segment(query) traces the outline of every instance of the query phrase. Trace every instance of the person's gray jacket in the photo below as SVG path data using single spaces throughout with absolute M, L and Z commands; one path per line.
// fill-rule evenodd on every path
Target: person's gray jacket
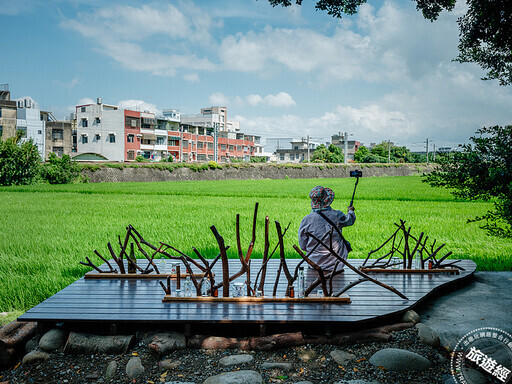
M 306 231 L 321 239 L 331 230 L 331 225 L 317 212 L 312 210 L 311 213 L 303 218 L 300 225 L 298 234 L 299 238 L 299 246 L 307 254 L 310 259 L 325 270 L 333 270 L 336 263 L 336 258 L 330 254 L 329 250 L 320 245 L 312 252 L 317 243 L 312 237 L 306 235 Z M 334 210 L 329 207 L 321 212 L 332 221 L 340 230 L 344 227 L 353 225 L 356 219 L 354 211 L 350 211 L 346 215 L 342 211 Z M 344 259 L 348 258 L 348 252 L 342 239 L 335 229 L 332 236 L 333 249 Z M 324 240 L 325 244 L 329 245 L 329 235 Z M 342 263 L 337 269 L 344 268 Z

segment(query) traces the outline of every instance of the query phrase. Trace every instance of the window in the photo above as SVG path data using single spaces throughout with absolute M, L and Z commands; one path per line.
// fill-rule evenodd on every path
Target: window
M 200 161 L 206 161 L 207 159 L 206 155 L 204 154 L 198 154 L 197 156 L 197 160 Z
M 165 145 L 166 141 L 166 137 L 164 136 L 157 136 L 157 140 L 156 144 L 159 145 Z
M 204 142 L 198 142 L 197 144 L 197 148 L 199 149 L 203 149 L 204 147 Z
M 135 158 L 135 151 L 128 151 L 127 154 L 127 159 L 130 160 L 134 160 Z
M 82 135 L 82 144 L 87 144 L 88 142 L 88 137 L 86 135 Z
M 234 150 L 234 146 L 233 145 L 229 145 L 229 150 L 230 152 Z
M 109 133 L 109 142 L 111 143 L 115 143 L 115 134 L 111 133 L 110 135 Z
M 98 117 L 96 117 L 95 120 L 95 124 L 100 124 L 101 123 L 101 119 Z
M 208 142 L 207 147 L 208 145 L 208 149 L 214 149 L 214 144 L 210 142 Z
M 96 134 L 95 135 L 95 140 L 98 141 L 101 139 L 101 135 L 98 133 Z
M 3 133 L 3 126 L 0 125 L 0 139 L 2 137 Z
M 42 130 L 38 130 L 38 133 L 39 135 L 42 134 Z
M 81 107 L 81 112 L 86 112 L 86 107 Z
M 62 156 L 64 152 L 63 147 L 53 147 L 52 152 L 56 154 L 58 157 L 62 157 Z
M 188 141 L 187 140 L 183 140 L 183 148 L 188 148 Z
M 168 145 L 171 146 L 177 146 L 181 145 L 179 143 L 179 139 L 169 139 L 168 141 Z
M 52 139 L 55 140 L 63 140 L 63 130 L 61 129 L 53 129 L 52 132 Z
M 283 161 L 284 161 L 285 157 L 284 158 L 284 154 L 281 154 L 280 156 L 280 160 Z
M 81 121 L 81 126 L 84 127 L 88 127 L 88 122 L 86 118 L 82 118 Z
M 221 144 L 221 150 L 226 150 L 226 145 L 225 144 Z
M 0 117 L 2 117 L 2 108 L 0 108 Z
M 293 161 L 295 160 L 295 155 L 294 154 L 290 154 L 290 160 Z
M 127 137 L 127 142 L 129 143 L 133 143 L 134 141 L 134 135 L 132 134 L 128 134 Z

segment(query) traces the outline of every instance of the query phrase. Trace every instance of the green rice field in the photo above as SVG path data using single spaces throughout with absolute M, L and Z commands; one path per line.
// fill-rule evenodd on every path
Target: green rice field
M 216 241 L 209 227 L 214 224 L 232 248 L 228 251 L 231 257 L 235 257 L 235 215 L 241 214 L 242 242 L 247 248 L 251 234 L 252 216 L 255 202 L 259 202 L 258 228 L 257 239 L 253 257 L 261 257 L 263 252 L 264 215 L 269 215 L 273 230 L 271 234 L 272 244 L 277 242 L 273 221 L 279 221 L 284 227 L 291 222 L 285 243 L 287 257 L 298 257 L 292 247 L 297 241 L 297 232 L 302 217 L 310 212 L 308 193 L 316 185 L 330 186 L 337 194 L 332 208 L 345 210 L 352 194 L 354 179 L 345 179 L 191 181 L 185 182 L 78 184 L 58 186 L 41 185 L 0 188 L 0 312 L 20 313 L 32 307 L 84 275 L 89 269 L 79 264 L 87 256 L 99 265 L 101 260 L 92 253 L 96 249 L 107 257 L 107 241 L 117 247 L 117 235 L 124 236 L 126 225 L 131 224 L 151 243 L 166 242 L 189 254 L 194 246 L 204 255 L 213 256 L 218 253 Z M 360 180 L 355 201 L 357 220 L 355 225 L 344 230 L 344 234 L 354 247 L 351 258 L 363 258 L 392 234 L 399 219 L 405 220 L 416 236 L 422 232 L 441 243 L 446 243 L 445 250 L 453 252 L 452 258 L 469 258 L 476 262 L 480 270 L 510 270 L 512 266 L 512 240 L 489 237 L 473 223 L 467 224 L 467 219 L 480 215 L 492 207 L 492 203 L 457 201 L 447 190 L 429 187 L 417 176 L 364 178 Z

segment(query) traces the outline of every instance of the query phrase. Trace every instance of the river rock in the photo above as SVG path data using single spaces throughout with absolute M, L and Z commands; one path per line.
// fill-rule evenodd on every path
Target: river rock
M 262 369 L 268 370 L 273 369 L 277 369 L 285 371 L 291 371 L 294 369 L 292 364 L 290 363 L 268 362 L 264 362 L 262 365 Z
M 126 366 L 126 373 L 128 377 L 132 379 L 143 374 L 145 370 L 142 364 L 140 357 L 131 357 Z
M 429 360 L 418 354 L 407 350 L 392 348 L 387 348 L 376 352 L 370 359 L 369 362 L 376 367 L 383 367 L 388 370 L 395 371 L 423 371 L 428 369 L 431 364 Z
M 254 359 L 252 355 L 248 354 L 241 354 L 237 355 L 233 355 L 224 357 L 219 360 L 219 363 L 224 366 L 228 366 L 241 364 L 250 362 Z
M 148 349 L 153 353 L 162 356 L 166 355 L 171 352 L 175 350 L 182 349 L 186 349 L 186 342 L 184 333 L 171 332 L 166 333 L 160 333 L 153 336 L 152 342 L 148 345 Z
M 33 350 L 23 357 L 22 363 L 25 364 L 30 364 L 43 362 L 47 361 L 50 357 L 50 354 L 47 353 L 42 351 L 37 350 Z
M 352 379 L 354 380 L 343 381 L 339 381 L 333 384 L 380 384 L 379 382 L 375 381 L 368 382 L 368 381 L 360 379 Z
M 418 330 L 418 335 L 420 339 L 421 342 L 427 345 L 434 347 L 438 347 L 440 344 L 440 339 L 439 334 L 426 325 L 421 323 L 416 324 L 416 326 Z
M 205 380 L 203 384 L 262 384 L 263 380 L 262 376 L 258 372 L 250 370 L 239 370 L 241 371 L 230 372 L 210 377 Z
M 61 329 L 55 328 L 50 330 L 43 335 L 39 341 L 39 348 L 45 351 L 51 352 L 56 350 L 60 348 L 64 345 L 67 335 L 65 331 Z
M 171 370 L 177 368 L 181 363 L 182 362 L 177 360 L 175 361 L 174 361 L 170 359 L 166 359 L 159 362 L 158 365 L 162 370 Z
M 338 364 L 342 366 L 353 360 L 355 360 L 356 356 L 350 353 L 342 351 L 343 350 L 332 350 L 330 354 L 334 361 Z
M 28 341 L 25 345 L 25 352 L 28 353 L 34 350 L 38 349 L 39 345 L 37 338 L 38 337 L 34 337 Z
M 116 373 L 118 365 L 116 361 L 114 360 L 113 359 L 108 365 L 106 369 L 105 376 L 106 383 L 113 379 Z
M 416 312 L 413 310 L 409 310 L 403 315 L 402 320 L 402 322 L 412 322 L 416 324 L 421 322 L 421 319 L 417 312 Z

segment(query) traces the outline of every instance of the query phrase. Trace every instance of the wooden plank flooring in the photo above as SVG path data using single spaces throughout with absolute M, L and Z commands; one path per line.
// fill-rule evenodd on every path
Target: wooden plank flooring
M 280 302 L 276 303 L 186 302 L 162 302 L 164 292 L 158 283 L 159 279 L 80 279 L 20 316 L 19 320 L 27 321 L 58 322 L 175 323 L 244 323 L 267 324 L 293 323 L 352 324 L 401 313 L 412 307 L 441 287 L 471 277 L 476 268 L 475 263 L 469 260 L 463 260 L 458 265 L 466 269 L 458 275 L 436 273 L 430 274 L 371 274 L 374 278 L 393 286 L 407 296 L 410 300 L 405 300 L 377 285 L 367 282 L 358 285 L 347 292 L 351 300 L 351 304 L 301 303 Z M 347 269 L 334 279 L 334 291 L 359 278 L 352 270 Z M 268 267 L 265 288 L 266 295 L 272 292 L 278 265 L 278 260 L 272 260 Z M 262 260 L 253 260 L 251 266 L 251 281 L 255 278 Z M 234 273 L 240 269 L 238 260 L 230 260 L 230 272 Z M 306 285 L 316 277 L 316 271 L 306 270 Z M 281 275 L 278 296 L 282 296 L 285 288 L 285 278 Z M 219 261 L 214 271 L 220 280 L 221 266 Z M 363 260 L 350 260 L 354 266 L 360 266 Z M 290 268 L 300 260 L 288 260 Z

